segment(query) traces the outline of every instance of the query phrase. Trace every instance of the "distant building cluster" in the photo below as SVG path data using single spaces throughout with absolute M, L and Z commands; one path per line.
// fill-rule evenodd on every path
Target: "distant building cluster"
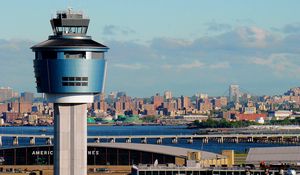
M 0 121 L 0 125 L 51 125 L 53 122 L 53 105 L 49 103 L 46 103 L 42 101 L 36 101 L 34 97 L 34 93 L 30 92 L 24 92 L 20 95 L 16 92 L 14 92 L 12 88 L 5 88 L 1 87 L 0 90 L 0 98 L 1 96 L 0 105 L 0 112 L 1 116 Z
M 110 93 L 106 99 L 102 93 L 96 98 L 97 100 L 90 106 L 96 116 L 104 114 L 115 116 L 122 115 L 157 116 L 171 117 L 175 119 L 179 116 L 188 116 L 193 115 L 193 119 L 194 118 L 199 119 L 203 119 L 203 116 L 208 116 L 211 110 L 216 109 L 220 109 L 227 106 L 227 98 L 223 97 L 209 98 L 207 94 L 199 94 L 193 97 L 183 96 L 177 97 L 173 97 L 171 91 L 165 91 L 164 95 L 156 94 L 150 98 L 134 98 L 127 96 L 125 92 Z M 200 116 L 199 118 L 196 116 Z
M 95 97 L 95 102 L 88 105 L 88 123 L 120 123 L 124 122 L 131 123 L 140 123 L 147 122 L 159 124 L 184 124 L 193 122 L 197 120 L 200 122 L 210 118 L 218 120 L 223 119 L 230 121 L 252 121 L 263 124 L 267 120 L 278 120 L 291 119 L 300 116 L 300 87 L 290 89 L 282 95 L 270 96 L 256 96 L 241 92 L 239 85 L 230 85 L 228 96 L 212 97 L 204 93 L 197 93 L 191 97 L 187 96 L 183 96 L 175 97 L 171 91 L 165 91 L 161 96 L 158 92 L 154 96 L 144 98 L 130 97 L 124 92 L 112 92 L 107 95 L 101 93 Z M 0 112 L 1 116 L 0 125 L 53 125 L 53 104 L 47 102 L 41 97 L 35 98 L 33 93 L 29 92 L 20 93 L 20 95 L 11 88 L 6 88 L 2 87 L 0 90 Z

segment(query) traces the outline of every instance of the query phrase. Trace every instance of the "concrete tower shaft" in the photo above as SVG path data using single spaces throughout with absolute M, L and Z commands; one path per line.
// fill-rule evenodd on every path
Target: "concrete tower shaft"
M 87 120 L 86 118 L 87 114 L 86 110 L 88 105 L 84 104 L 61 104 L 57 103 L 54 105 L 55 119 L 55 131 L 54 136 L 55 140 L 54 147 L 54 175 L 83 175 L 87 174 L 87 126 Z

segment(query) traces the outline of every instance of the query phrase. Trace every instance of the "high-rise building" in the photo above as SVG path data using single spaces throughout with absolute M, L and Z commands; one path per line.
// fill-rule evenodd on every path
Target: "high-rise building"
M 123 114 L 123 106 L 121 101 L 116 101 L 114 104 L 115 112 L 118 114 Z
M 30 113 L 32 110 L 32 102 L 29 102 L 16 100 L 14 102 L 10 102 L 9 105 L 9 110 L 10 112 L 23 113 Z
M 182 103 L 183 103 L 181 98 L 177 98 L 176 101 L 176 108 L 177 110 L 181 110 L 182 108 Z
M 239 89 L 239 85 L 230 85 L 229 88 L 229 101 L 232 102 L 239 102 L 240 93 Z
M 8 109 L 9 105 L 6 103 L 2 103 L 4 104 L 0 104 L 0 114 L 4 113 L 2 112 L 7 112 L 9 108 Z
M 208 94 L 202 93 L 196 93 L 195 96 L 202 99 L 208 98 Z
M 190 100 L 188 96 L 181 96 L 181 109 L 185 109 L 183 108 L 188 109 L 190 106 Z
M 14 97 L 14 93 L 12 88 L 8 87 L 0 87 L 0 101 L 10 100 L 10 99 Z
M 112 92 L 108 95 L 108 99 L 112 101 L 115 99 L 116 95 L 114 92 Z
M 21 93 L 21 101 L 28 102 L 33 102 L 34 96 L 34 94 L 30 92 L 25 92 Z
M 134 100 L 134 108 L 137 109 L 141 109 L 143 104 L 144 104 L 144 102 L 142 98 L 137 98 L 135 99 Z
M 215 98 L 212 100 L 213 108 L 216 109 L 220 109 L 225 106 L 227 106 L 227 98 L 225 97 L 218 97 L 220 98 Z
M 292 88 L 285 93 L 284 94 L 284 95 L 291 96 L 300 96 L 300 87 L 295 87 L 297 88 Z
M 120 92 L 117 92 L 116 97 L 119 98 L 123 96 L 126 96 L 126 92 L 122 91 L 118 91 Z
M 153 95 L 153 104 L 155 109 L 157 109 L 160 105 L 161 107 L 164 101 L 164 97 L 163 97 L 158 94 L 157 93 L 154 97 Z
M 106 112 L 107 108 L 107 103 L 105 101 L 105 94 L 103 93 L 101 93 L 94 96 L 94 104 L 93 102 L 92 107 L 96 113 L 102 112 Z
M 197 98 L 196 102 L 196 106 L 197 110 L 199 110 L 201 112 L 207 112 L 212 109 L 212 104 L 209 99 L 210 98 Z
M 154 104 L 143 104 L 143 106 L 142 106 L 144 110 L 146 116 L 147 115 L 156 115 L 156 111 L 154 107 Z
M 169 101 L 168 100 L 172 99 L 172 92 L 170 91 L 166 91 L 165 90 L 164 95 L 165 100 Z
M 109 48 L 95 41 L 89 36 L 86 35 L 90 20 L 82 12 L 76 12 L 69 8 L 67 11 L 59 11 L 56 16 L 50 20 L 53 33 L 47 40 L 30 48 L 35 52 L 34 67 L 37 89 L 38 93 L 45 93 L 47 100 L 54 103 L 54 175 L 87 175 L 87 170 L 87 104 L 94 103 L 94 95 L 103 92 L 106 74 L 106 60 L 103 55 Z

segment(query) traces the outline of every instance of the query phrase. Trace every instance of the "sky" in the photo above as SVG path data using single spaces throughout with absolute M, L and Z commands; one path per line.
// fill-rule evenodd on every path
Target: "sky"
M 49 21 L 55 14 L 57 10 L 63 10 L 71 7 L 75 10 L 81 10 L 91 19 L 88 34 L 95 40 L 111 48 L 106 55 L 108 63 L 107 78 L 105 90 L 107 94 L 113 91 L 126 91 L 128 95 L 138 97 L 148 97 L 166 90 L 171 90 L 175 96 L 184 95 L 190 96 L 196 93 L 206 93 L 212 96 L 228 95 L 228 88 L 230 84 L 239 84 L 242 91 L 255 95 L 269 95 L 282 94 L 290 88 L 300 86 L 300 23 L 300 0 L 242 0 L 116 0 L 53 0 L 49 1 L 33 0 L 20 1 L 15 0 L 1 2 L 0 11 L 1 30 L 0 35 L 0 86 L 10 87 L 20 92 L 27 91 L 36 92 L 33 71 L 33 54 L 29 47 L 47 39 L 52 33 Z

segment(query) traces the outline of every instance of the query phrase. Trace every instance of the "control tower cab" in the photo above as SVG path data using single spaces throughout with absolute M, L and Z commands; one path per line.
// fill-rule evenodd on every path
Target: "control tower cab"
M 89 23 L 90 20 L 80 12 L 74 12 L 70 10 L 57 12 L 56 18 L 51 19 L 50 22 L 52 27 L 53 33 L 47 40 L 36 45 L 31 48 L 35 53 L 34 70 L 36 80 L 37 90 L 40 93 L 45 93 L 50 102 L 61 103 L 79 103 L 77 102 L 88 103 L 93 102 L 93 95 L 103 91 L 106 74 L 106 61 L 104 55 L 109 48 L 91 39 L 91 37 L 86 35 Z

